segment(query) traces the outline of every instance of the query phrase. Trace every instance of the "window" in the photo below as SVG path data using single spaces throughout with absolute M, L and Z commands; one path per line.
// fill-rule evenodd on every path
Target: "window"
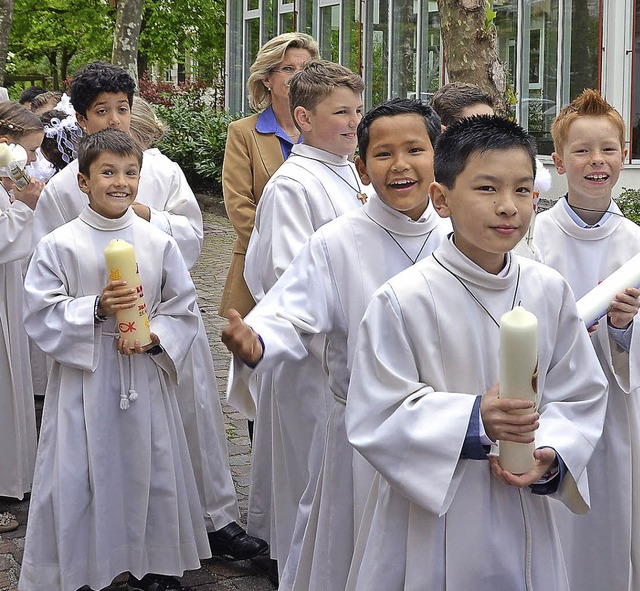
M 416 4 L 413 0 L 392 0 L 392 36 L 391 75 L 392 97 L 416 97 L 416 65 L 417 43 L 417 14 L 413 11 Z
M 632 96 L 631 125 L 632 139 L 631 150 L 633 159 L 640 159 L 640 1 L 636 0 L 633 46 L 633 81 Z
M 419 98 L 429 103 L 434 93 L 441 85 L 441 61 L 440 21 L 436 0 L 423 0 L 422 5 L 421 20 L 419 26 L 420 58 L 418 87 L 420 92 Z

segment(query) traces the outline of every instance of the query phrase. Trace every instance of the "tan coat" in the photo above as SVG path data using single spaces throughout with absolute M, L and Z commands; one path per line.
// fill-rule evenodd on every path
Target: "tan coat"
M 266 183 L 284 161 L 279 139 L 272 133 L 265 134 L 256 131 L 257 114 L 233 122 L 229 125 L 222 176 L 224 201 L 227 213 L 237 235 L 233 247 L 231 263 L 225 284 L 219 311 L 220 316 L 226 316 L 230 308 L 236 309 L 243 316 L 249 312 L 255 304 L 243 278 L 245 256 L 255 217 L 256 208 Z

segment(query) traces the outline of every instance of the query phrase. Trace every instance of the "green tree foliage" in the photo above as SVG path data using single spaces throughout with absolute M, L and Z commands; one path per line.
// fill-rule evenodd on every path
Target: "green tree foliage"
M 111 60 L 116 13 L 107 0 L 15 0 L 13 24 L 9 41 L 10 62 L 8 73 L 20 75 L 37 73 L 52 77 L 52 87 L 60 88 L 66 77 L 82 65 L 95 59 Z M 141 74 L 153 61 L 165 66 L 182 61 L 187 53 L 198 61 L 195 77 L 211 82 L 218 77 L 224 65 L 224 0 L 145 0 L 144 12 L 139 45 L 139 63 Z

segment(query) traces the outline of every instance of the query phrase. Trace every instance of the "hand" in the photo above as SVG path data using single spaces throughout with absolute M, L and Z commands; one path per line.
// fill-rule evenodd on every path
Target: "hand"
M 612 303 L 608 312 L 609 323 L 615 328 L 624 329 L 628 327 L 637 313 L 640 306 L 640 289 L 632 288 L 626 288 L 624 292 L 616 295 L 616 299 Z
M 246 364 L 251 366 L 255 366 L 261 358 L 263 353 L 263 348 L 257 334 L 250 326 L 243 322 L 241 315 L 236 310 L 230 309 L 228 315 L 228 323 L 222 331 L 221 339 L 229 351 L 235 356 L 239 358 Z
M 37 202 L 44 187 L 45 184 L 31 177 L 30 183 L 21 190 L 13 183 L 13 195 L 15 200 L 20 201 L 24 203 L 33 210 L 35 210 Z
M 523 488 L 536 482 L 549 470 L 556 460 L 556 453 L 552 448 L 546 447 L 535 449 L 534 453 L 535 465 L 530 471 L 520 475 L 515 475 L 501 468 L 498 456 L 492 456 L 489 458 L 491 469 L 494 475 L 507 484 L 519 488 Z
M 121 338 L 116 339 L 116 350 L 123 355 L 130 355 L 143 353 L 155 346 L 160 344 L 160 338 L 154 333 L 150 333 L 151 342 L 143 347 L 141 347 L 138 339 L 134 340 L 133 348 L 130 348 L 129 341 L 125 338 L 119 337 Z
M 599 323 L 599 321 L 596 321 L 594 324 L 587 328 L 588 333 L 589 337 L 593 336 L 593 334 L 597 331 Z
M 147 221 L 150 221 L 151 214 L 151 210 L 148 206 L 138 202 L 134 201 L 131 206 L 136 214 L 143 219 Z
M 110 316 L 115 315 L 117 311 L 134 307 L 138 297 L 135 289 L 126 287 L 126 281 L 110 281 L 103 289 L 100 298 L 97 312 L 101 316 Z
M 499 385 L 495 385 L 486 392 L 482 397 L 480 405 L 480 413 L 487 436 L 493 441 L 500 440 L 521 443 L 530 443 L 534 441 L 534 432 L 539 426 L 539 414 L 535 411 L 533 403 L 527 400 L 511 399 L 499 399 Z

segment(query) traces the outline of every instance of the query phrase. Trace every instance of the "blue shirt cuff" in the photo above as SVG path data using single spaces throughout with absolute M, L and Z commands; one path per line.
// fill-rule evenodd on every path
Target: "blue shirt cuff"
M 480 431 L 480 408 L 481 396 L 477 396 L 472 410 L 465 438 L 460 455 L 461 459 L 487 460 L 490 450 L 490 446 L 483 445 Z

